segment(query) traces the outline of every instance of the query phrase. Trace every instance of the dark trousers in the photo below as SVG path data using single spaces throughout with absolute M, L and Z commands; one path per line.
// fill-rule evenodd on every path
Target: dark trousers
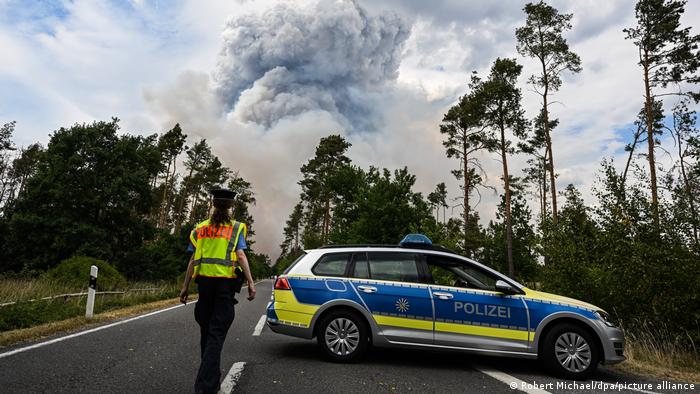
M 200 327 L 201 337 L 200 341 L 201 349 L 201 362 L 195 384 L 195 392 L 210 393 L 216 393 L 219 387 L 221 376 L 220 366 L 221 352 L 228 331 L 234 319 L 235 313 L 234 306 L 236 302 L 231 279 L 197 277 L 199 296 L 195 309 L 195 318 Z

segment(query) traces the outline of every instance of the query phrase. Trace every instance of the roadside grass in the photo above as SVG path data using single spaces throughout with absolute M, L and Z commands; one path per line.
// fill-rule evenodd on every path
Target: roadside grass
M 622 371 L 665 379 L 700 384 L 700 355 L 691 335 L 675 335 L 664 326 L 656 326 L 648 322 L 643 322 L 632 332 L 626 331 L 627 342 L 625 348 L 626 361 L 620 364 L 615 365 L 614 368 Z
M 134 305 L 124 308 L 112 310 L 97 314 L 91 319 L 87 319 L 83 316 L 75 317 L 63 320 L 46 323 L 31 327 L 0 332 L 0 348 L 27 341 L 40 339 L 48 336 L 87 328 L 119 319 L 126 318 L 161 309 L 170 306 L 179 304 L 179 298 L 172 298 L 143 304 Z M 189 299 L 193 301 L 197 299 L 196 295 Z
M 86 296 L 63 297 L 45 300 L 39 298 L 63 294 L 85 292 L 87 288 L 76 288 L 42 279 L 27 280 L 17 279 L 1 279 L 0 284 L 0 303 L 16 302 L 10 305 L 0 306 L 0 332 L 25 328 L 82 316 L 85 314 Z M 154 283 L 136 282 L 128 284 L 130 289 L 154 289 L 146 291 L 128 291 L 122 294 L 97 294 L 95 301 L 94 313 L 98 314 L 108 311 L 140 304 L 145 304 L 155 301 L 177 297 L 179 293 L 179 286 L 174 282 Z

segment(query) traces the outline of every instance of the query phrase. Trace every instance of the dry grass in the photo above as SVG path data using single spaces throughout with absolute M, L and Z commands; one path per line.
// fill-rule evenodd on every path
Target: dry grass
M 86 286 L 80 287 L 68 286 L 62 283 L 42 278 L 34 279 L 14 279 L 4 278 L 0 280 L 0 303 L 24 301 L 32 299 L 37 299 L 62 294 L 85 292 L 87 291 L 87 281 Z M 141 289 L 160 288 L 172 286 L 172 283 L 133 282 L 129 282 L 129 289 Z
M 72 293 L 84 293 L 88 289 L 71 287 L 56 282 L 43 279 L 14 279 L 6 278 L 0 280 L 0 332 L 33 327 L 76 318 L 83 316 L 85 312 L 86 296 L 61 297 L 48 299 L 41 298 Z M 129 291 L 118 294 L 98 294 L 95 301 L 95 314 L 175 297 L 179 292 L 179 286 L 173 283 L 157 283 L 133 282 L 128 284 L 130 289 L 148 289 L 148 291 Z
M 626 361 L 614 367 L 619 370 L 647 376 L 652 376 L 663 379 L 700 384 L 700 356 L 691 335 L 674 335 L 664 326 L 657 326 L 645 321 L 635 329 L 636 333 L 626 332 L 627 342 L 625 349 Z
M 0 279 L 0 303 L 34 299 L 61 294 L 86 291 L 86 288 L 77 288 L 47 280 L 41 279 Z
M 154 302 L 132 306 L 121 309 L 113 310 L 98 314 L 89 320 L 84 317 L 77 317 L 59 321 L 44 324 L 32 327 L 8 331 L 0 332 L 0 347 L 4 347 L 25 341 L 36 340 L 60 333 L 64 333 L 102 324 L 110 322 L 119 319 L 138 315 L 178 304 L 179 300 L 178 297 Z M 196 300 L 196 297 L 191 297 L 192 301 Z

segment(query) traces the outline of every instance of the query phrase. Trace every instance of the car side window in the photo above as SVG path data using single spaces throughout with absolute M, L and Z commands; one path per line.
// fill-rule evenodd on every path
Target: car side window
M 372 279 L 393 281 L 408 282 L 416 283 L 420 282 L 419 277 L 418 268 L 416 262 L 416 255 L 409 253 L 383 252 L 372 252 L 367 254 L 369 255 L 369 269 Z
M 478 267 L 468 264 L 459 268 L 471 277 L 477 280 L 486 286 L 486 290 L 496 291 L 495 285 L 498 278 L 494 276 L 490 273 L 481 269 Z
M 495 283 L 500 278 L 477 266 L 465 261 L 460 260 L 443 256 L 432 255 L 428 255 L 426 261 L 431 274 L 433 283 L 437 285 L 495 291 Z
M 461 279 L 458 275 L 444 267 L 436 265 L 428 265 L 432 276 L 433 284 L 444 286 L 461 287 L 466 287 L 462 278 Z
M 370 275 L 369 266 L 367 258 L 366 253 L 357 253 L 355 256 L 354 270 L 351 276 L 355 278 L 365 279 L 369 279 Z
M 334 253 L 323 255 L 317 262 L 312 269 L 312 273 L 321 276 L 345 276 L 347 267 L 351 254 L 349 253 Z

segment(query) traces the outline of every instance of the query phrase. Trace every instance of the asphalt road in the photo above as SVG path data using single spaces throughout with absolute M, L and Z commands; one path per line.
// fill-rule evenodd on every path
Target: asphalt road
M 604 367 L 588 382 L 562 381 L 549 376 L 533 361 L 478 356 L 454 352 L 438 352 L 419 350 L 372 349 L 364 360 L 357 364 L 336 364 L 325 361 L 315 342 L 275 334 L 265 327 L 260 331 L 256 329 L 270 296 L 272 282 L 268 280 L 257 284 L 258 297 L 250 303 L 242 298 L 236 308 L 236 318 L 227 338 L 222 357 L 222 375 L 226 376 L 234 366 L 226 386 L 236 393 L 328 393 L 415 392 L 460 393 L 468 392 L 515 393 L 510 385 L 516 385 L 518 390 L 533 393 L 589 393 L 593 392 L 650 393 L 690 392 L 659 389 L 661 381 L 620 374 Z M 25 344 L 0 350 L 0 393 L 191 393 L 199 361 L 198 329 L 193 316 L 193 303 L 141 318 L 54 342 L 25 350 L 20 350 L 35 344 Z M 602 383 L 615 384 L 654 384 L 651 389 L 636 390 L 600 387 Z M 537 391 L 533 384 L 537 384 L 543 391 Z M 593 390 L 585 384 L 596 384 Z

